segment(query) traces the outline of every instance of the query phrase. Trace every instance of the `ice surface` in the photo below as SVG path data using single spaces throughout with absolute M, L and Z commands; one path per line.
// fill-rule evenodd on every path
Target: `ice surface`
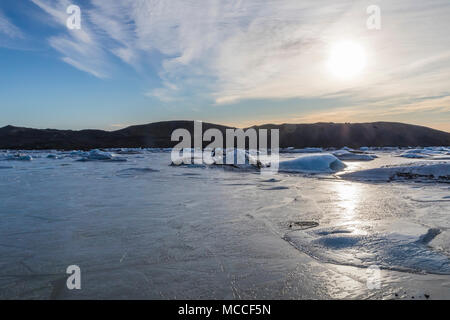
M 136 177 L 145 174 L 157 172 L 159 171 L 151 168 L 126 168 L 128 169 L 123 169 L 118 171 L 116 174 L 121 177 Z
M 63 157 L 63 156 L 55 154 L 49 154 L 48 153 L 47 158 L 52 159 L 62 159 Z
M 392 270 L 427 273 L 450 274 L 450 257 L 429 247 L 428 243 L 441 233 L 439 229 L 430 229 L 418 238 L 400 233 L 384 234 L 360 231 L 356 229 L 349 228 L 345 229 L 333 227 L 333 228 L 293 232 L 286 235 L 285 239 L 301 250 L 322 261 L 360 267 L 369 267 L 373 265 Z
M 231 166 L 236 168 L 253 170 L 262 168 L 270 165 L 270 163 L 259 160 L 256 153 L 253 153 L 246 150 L 236 149 L 224 150 L 217 148 L 217 149 L 204 152 L 184 149 L 182 153 L 181 150 L 179 158 L 172 162 L 172 165 L 187 165 L 193 167 L 205 167 L 206 165 L 219 166 Z
M 307 175 L 282 172 L 267 177 L 256 170 L 228 170 L 228 166 L 172 167 L 170 150 L 143 149 L 140 154 L 122 154 L 126 162 L 103 160 L 80 162 L 75 160 L 90 154 L 83 151 L 4 151 L 2 159 L 8 154 L 24 153 L 33 157 L 33 161 L 1 161 L 0 182 L 0 298 L 54 299 L 248 299 L 395 298 L 394 293 L 398 293 L 400 298 L 417 297 L 416 292 L 425 292 L 433 298 L 450 298 L 450 277 L 447 272 L 450 250 L 449 185 L 435 180 L 369 183 L 342 179 L 333 174 Z M 430 159 L 420 160 L 397 157 L 405 150 L 380 150 L 369 148 L 379 157 L 371 161 L 350 161 L 345 169 L 346 174 L 394 165 L 408 167 L 450 163 Z M 281 154 L 281 163 L 290 162 L 297 169 L 309 163 L 316 170 L 319 163 L 330 174 L 329 159 L 336 161 L 335 156 L 323 154 L 305 155 Z M 80 265 L 82 273 L 82 290 L 65 290 L 66 267 L 73 264 Z M 368 290 L 366 267 L 370 262 L 382 266 L 381 290 Z M 52 153 L 62 158 L 56 161 L 46 157 Z M 293 246 L 287 240 L 287 236 L 299 242 Z M 314 161 L 295 160 L 311 156 Z
M 18 153 L 10 154 L 9 153 L 4 156 L 4 160 L 15 161 L 32 161 L 33 159 L 34 158 L 30 155 L 24 154 L 22 153 Z
M 375 157 L 372 155 L 361 153 L 357 153 L 351 152 L 347 150 L 342 149 L 331 153 L 339 159 L 345 161 L 370 161 L 374 160 Z
M 321 148 L 310 148 L 296 149 L 292 147 L 288 147 L 290 148 L 285 148 L 280 150 L 280 152 L 285 153 L 319 153 L 323 152 L 323 149 Z
M 450 157 L 448 157 L 449 153 L 449 148 L 445 147 L 425 147 L 427 148 L 423 148 L 409 149 L 400 154 L 400 157 L 415 159 L 419 159 L 438 160 L 450 160 Z
M 295 159 L 291 160 L 281 161 L 279 164 L 279 171 L 290 172 L 315 173 L 331 173 L 339 171 L 344 169 L 346 165 L 332 154 L 315 154 L 311 155 L 301 156 Z
M 443 182 L 450 182 L 450 163 L 446 162 L 428 162 L 426 163 L 414 163 L 409 165 L 391 166 L 353 172 L 349 173 L 345 173 L 340 176 L 345 179 L 359 180 L 380 181 L 407 180 L 421 180 L 419 181 L 427 180 Z
M 127 161 L 127 159 L 122 157 L 119 157 L 112 153 L 101 151 L 97 149 L 93 149 L 95 150 L 92 150 L 88 153 L 81 153 L 82 158 L 77 161 L 116 161 L 123 162 Z

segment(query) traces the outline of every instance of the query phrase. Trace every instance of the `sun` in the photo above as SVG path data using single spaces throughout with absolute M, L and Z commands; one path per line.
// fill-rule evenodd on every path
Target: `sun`
M 358 75 L 365 68 L 366 64 L 366 54 L 364 48 L 360 45 L 356 43 L 350 41 L 346 41 L 335 44 L 331 48 L 330 57 L 328 61 L 328 66 L 333 75 L 339 78 L 346 79 L 350 79 Z

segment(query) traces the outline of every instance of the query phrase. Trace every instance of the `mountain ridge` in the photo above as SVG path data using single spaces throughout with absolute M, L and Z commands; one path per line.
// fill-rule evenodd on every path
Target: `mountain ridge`
M 297 148 L 312 147 L 359 147 L 363 146 L 378 147 L 397 146 L 401 147 L 430 146 L 450 146 L 450 133 L 426 127 L 396 122 L 337 123 L 329 122 L 319 122 L 311 124 L 267 124 L 249 127 L 257 129 L 280 129 L 280 147 L 293 147 Z M 152 147 L 159 148 L 172 147 L 178 143 L 170 141 L 171 134 L 175 129 L 184 128 L 193 133 L 193 121 L 183 120 L 176 120 L 172 121 L 163 121 L 139 125 L 135 125 L 113 131 L 107 131 L 95 129 L 73 130 L 41 129 L 18 127 L 10 125 L 0 128 L 0 149 L 21 149 L 25 150 L 39 149 L 84 150 L 99 148 L 144 147 Z M 203 122 L 203 131 L 212 128 L 217 128 L 223 133 L 228 129 L 236 129 L 235 127 Z

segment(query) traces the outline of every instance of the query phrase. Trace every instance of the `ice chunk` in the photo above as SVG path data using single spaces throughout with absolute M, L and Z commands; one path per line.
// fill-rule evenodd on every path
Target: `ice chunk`
M 414 158 L 418 159 L 423 158 L 429 158 L 429 156 L 425 154 L 417 153 L 412 153 L 406 152 L 402 154 L 401 153 L 400 157 L 409 158 Z
M 442 274 L 450 274 L 450 260 L 448 256 L 428 246 L 428 243 L 441 233 L 439 229 L 430 229 L 419 237 L 400 233 L 369 233 L 352 228 L 344 229 L 336 227 L 319 229 L 304 231 L 296 231 L 286 234 L 283 238 L 298 249 L 319 260 L 331 263 L 361 267 L 368 267 L 375 264 L 381 268 L 402 271 Z
M 252 153 L 241 149 L 231 149 L 223 150 L 218 148 L 211 151 L 204 150 L 206 151 L 202 153 L 201 151 L 191 152 L 191 150 L 183 150 L 185 151 L 176 162 L 172 162 L 172 165 L 181 165 L 200 166 L 211 165 L 230 166 L 242 169 L 254 169 L 269 166 L 269 164 L 258 159 L 256 152 Z
M 49 154 L 48 153 L 47 158 L 52 159 L 62 159 L 63 157 L 59 155 L 55 154 Z
M 418 162 L 410 165 L 394 166 L 389 166 L 378 168 L 365 170 L 342 174 L 340 177 L 345 179 L 356 180 L 379 181 L 406 180 L 430 180 L 442 182 L 448 182 L 450 179 L 450 162 L 431 162 L 433 163 Z
M 111 153 L 101 151 L 97 149 L 95 149 L 90 151 L 90 152 L 86 154 L 80 159 L 77 161 L 117 161 L 122 162 L 127 161 L 126 158 L 119 157 Z
M 279 171 L 292 172 L 317 173 L 331 173 L 339 171 L 344 169 L 346 165 L 332 154 L 316 154 L 312 155 L 307 155 L 291 160 L 283 161 L 279 163 Z
M 281 153 L 319 153 L 323 152 L 323 149 L 321 148 L 311 148 L 295 149 L 291 147 L 287 148 L 285 148 L 280 150 Z
M 118 154 L 129 155 L 133 155 L 142 154 L 142 149 L 138 148 L 121 148 L 117 149 L 113 149 L 107 150 Z
M 26 161 L 32 161 L 33 159 L 34 158 L 30 155 L 22 154 L 23 153 L 19 153 L 17 154 L 7 154 L 5 159 L 8 160 Z
M 362 153 L 355 153 L 347 151 L 347 150 L 342 149 L 337 151 L 333 152 L 333 155 L 337 157 L 339 159 L 345 161 L 370 161 L 374 160 L 375 156 L 373 155 L 366 154 Z
M 409 158 L 426 158 L 437 159 L 438 156 L 443 156 L 447 155 L 448 150 L 444 147 L 425 147 L 427 148 L 419 149 L 411 149 L 407 150 L 400 155 L 400 157 Z

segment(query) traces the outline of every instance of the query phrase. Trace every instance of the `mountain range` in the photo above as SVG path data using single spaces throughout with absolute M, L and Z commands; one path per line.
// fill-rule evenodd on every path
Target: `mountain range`
M 303 124 L 270 124 L 251 127 L 257 129 L 279 129 L 280 139 L 280 147 L 293 147 L 297 148 L 314 147 L 334 147 L 338 148 L 346 146 L 356 148 L 364 146 L 375 147 L 397 146 L 401 147 L 416 146 L 450 146 L 450 133 L 421 126 L 391 122 L 373 122 L 371 123 L 325 123 Z M 171 133 L 178 128 L 184 128 L 193 133 L 193 121 L 166 121 L 132 126 L 117 131 L 87 130 L 74 131 L 72 130 L 38 129 L 10 126 L 0 128 L 0 149 L 42 149 L 85 150 L 99 148 L 151 147 L 158 148 L 174 147 L 178 142 L 171 142 Z M 216 128 L 223 132 L 230 127 L 209 123 L 203 123 L 203 131 L 212 128 Z

